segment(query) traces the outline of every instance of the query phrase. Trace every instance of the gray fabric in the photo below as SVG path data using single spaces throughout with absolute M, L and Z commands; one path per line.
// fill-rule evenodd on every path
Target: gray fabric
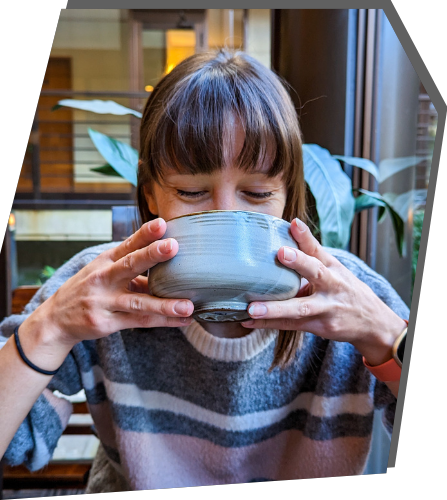
M 19 465 L 23 463 L 30 469 L 34 469 L 34 463 L 41 461 L 37 458 L 36 449 L 36 439 L 40 439 L 41 445 L 46 447 L 42 451 L 43 455 L 48 455 L 47 460 L 50 458 L 57 444 L 57 442 L 63 430 L 59 417 L 55 410 L 48 402 L 42 394 L 33 406 L 30 412 L 21 424 L 8 447 L 5 453 L 5 458 L 10 465 Z
M 377 381 L 363 365 L 360 355 L 351 344 L 329 341 L 306 333 L 302 352 L 287 369 L 269 371 L 274 349 L 273 342 L 252 358 L 239 362 L 218 361 L 199 353 L 178 328 L 156 328 L 149 330 L 131 330 L 118 332 L 97 341 L 84 341 L 75 346 L 48 388 L 67 394 L 74 394 L 82 388 L 82 376 L 95 366 L 101 369 L 108 381 L 131 385 L 146 391 L 157 391 L 212 412 L 230 416 L 242 416 L 284 407 L 302 393 L 311 393 L 325 397 L 361 394 L 367 395 L 374 404 L 376 409 L 385 408 L 384 416 L 386 429 L 391 432 L 394 413 L 395 399 L 385 385 Z M 319 419 L 302 410 L 292 412 L 279 422 L 258 431 L 237 432 L 221 429 L 191 420 L 177 412 L 150 411 L 141 407 L 128 407 L 111 402 L 104 383 L 99 382 L 85 391 L 90 405 L 109 401 L 112 420 L 118 429 L 142 432 L 183 434 L 231 448 L 264 441 L 288 429 L 297 429 L 313 440 L 330 440 L 341 437 L 370 436 L 372 429 L 372 413 L 365 415 L 345 414 Z M 59 269 L 55 274 L 39 291 L 27 307 L 24 314 L 7 317 L 0 326 L 0 334 L 6 337 L 43 301 L 56 291 L 60 285 L 103 251 L 117 244 L 113 243 L 84 250 Z M 40 433 L 51 434 L 51 443 L 46 443 L 49 449 L 53 448 L 63 429 L 55 428 L 51 418 L 45 421 L 45 416 L 52 413 L 39 407 L 37 403 L 17 434 L 6 455 L 6 460 L 16 463 L 19 458 L 31 453 L 37 425 Z M 327 249 L 360 279 L 370 286 L 375 293 L 401 317 L 408 318 L 409 310 L 386 280 L 367 267 L 363 262 L 349 253 L 339 250 Z M 104 451 L 101 447 L 90 480 L 90 492 L 121 491 L 128 489 L 110 463 Z M 119 450 L 113 450 L 114 454 L 119 461 Z M 98 428 L 102 422 L 95 422 Z
M 119 405 L 113 405 L 114 416 L 121 429 L 136 432 L 176 434 L 204 439 L 214 444 L 228 448 L 235 448 L 249 446 L 272 438 L 285 431 L 292 429 L 302 431 L 305 436 L 317 441 L 324 441 L 348 436 L 355 437 L 367 437 L 371 431 L 373 420 L 373 412 L 367 415 L 344 414 L 329 418 L 321 418 L 312 416 L 305 410 L 297 410 L 290 413 L 281 421 L 268 426 L 253 430 L 245 431 L 228 431 L 179 415 L 175 415 L 171 412 L 149 411 L 142 408 Z

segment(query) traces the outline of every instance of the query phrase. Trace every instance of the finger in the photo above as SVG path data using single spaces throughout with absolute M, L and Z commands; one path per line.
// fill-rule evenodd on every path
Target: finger
M 128 283 L 128 290 L 132 292 L 141 293 L 149 293 L 148 280 L 147 276 L 138 276 Z
M 168 317 L 154 314 L 146 315 L 138 315 L 120 312 L 114 314 L 113 321 L 116 330 L 121 330 L 133 328 L 145 328 L 168 327 L 172 328 L 177 327 L 188 326 L 193 321 L 193 317 Z
M 298 292 L 297 297 L 305 297 L 310 296 L 313 292 L 313 286 L 303 277 L 302 276 L 300 288 Z
M 148 246 L 130 253 L 126 255 L 110 266 L 107 270 L 106 280 L 110 283 L 127 282 L 146 272 L 149 269 L 158 263 L 166 261 L 174 257 L 178 251 L 178 244 L 176 240 L 170 238 L 153 242 Z
M 299 249 L 306 254 L 319 260 L 326 266 L 330 265 L 333 261 L 333 257 L 323 249 L 321 245 L 312 234 L 308 226 L 296 217 L 291 224 L 291 234 L 298 244 Z
M 241 322 L 241 325 L 246 328 L 255 329 L 290 330 L 302 330 L 299 326 L 298 320 L 280 319 L 264 319 L 254 320 L 252 319 Z
M 302 298 L 295 298 L 279 301 L 252 302 L 249 306 L 247 310 L 251 318 L 256 319 L 263 319 L 267 320 L 274 319 L 286 319 L 299 320 L 306 318 L 314 317 L 326 313 L 328 309 L 328 305 L 322 296 L 318 300 L 314 297 L 304 297 Z
M 118 295 L 113 302 L 113 312 L 120 312 L 131 313 L 135 315 L 158 315 L 168 317 L 188 317 L 194 312 L 194 304 L 189 299 L 163 299 L 144 294 L 128 292 Z
M 285 301 L 277 301 L 255 302 L 251 303 L 248 309 L 249 314 L 253 319 L 242 322 L 242 326 L 250 329 L 257 328 L 264 328 L 282 330 L 286 330 L 307 331 L 325 338 L 331 329 L 330 314 L 333 308 L 328 298 L 321 294 L 316 294 L 311 297 L 290 299 Z M 264 310 L 261 306 L 265 306 Z
M 310 283 L 321 289 L 322 288 L 326 289 L 334 283 L 334 278 L 331 271 L 318 259 L 315 257 L 310 256 L 300 250 L 288 246 L 284 247 L 281 247 L 278 252 L 278 260 L 287 267 L 294 270 L 303 277 Z
M 326 333 L 323 322 L 317 317 L 313 318 L 301 319 L 296 320 L 279 318 L 277 319 L 268 319 L 248 320 L 241 323 L 242 327 L 253 329 L 291 330 L 308 332 L 324 337 Z
M 162 218 L 158 218 L 145 224 L 122 243 L 112 250 L 111 254 L 110 254 L 113 261 L 117 261 L 130 253 L 147 246 L 151 243 L 162 238 L 166 231 L 166 223 Z

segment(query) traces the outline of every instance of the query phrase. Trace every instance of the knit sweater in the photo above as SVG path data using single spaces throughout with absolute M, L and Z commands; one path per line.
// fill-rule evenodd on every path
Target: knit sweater
M 75 346 L 21 425 L 6 452 L 6 461 L 12 465 L 24 463 L 30 470 L 36 470 L 48 463 L 72 411 L 71 403 L 55 394 L 73 395 L 84 389 L 101 448 L 91 476 L 91 492 L 131 489 L 149 489 L 361 474 L 365 466 L 371 443 L 374 409 L 382 409 L 385 428 L 391 433 L 396 400 L 385 384 L 377 381 L 363 365 L 361 356 L 351 344 L 332 341 L 305 332 L 302 347 L 289 367 L 270 371 L 277 330 L 254 330 L 243 338 L 233 339 L 218 338 L 205 331 L 196 321 L 184 328 L 159 328 L 123 330 L 97 341 L 83 341 Z M 23 314 L 7 317 L 0 326 L 0 347 L 26 317 L 73 275 L 103 251 L 111 247 L 113 243 L 86 249 L 61 267 L 28 304 Z M 327 249 L 371 289 L 402 318 L 408 318 L 409 310 L 387 281 L 351 254 L 340 250 Z

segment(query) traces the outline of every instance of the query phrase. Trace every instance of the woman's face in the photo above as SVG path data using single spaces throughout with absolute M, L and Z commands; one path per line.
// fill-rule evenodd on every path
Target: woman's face
M 245 172 L 234 165 L 234 161 L 227 161 L 227 166 L 210 174 L 179 174 L 175 169 L 166 169 L 164 173 L 164 179 L 145 190 L 145 196 L 151 213 L 167 220 L 194 212 L 214 210 L 241 210 L 265 213 L 281 218 L 286 204 L 286 188 L 282 176 L 268 177 L 266 173 L 270 166 L 267 158 L 254 172 Z M 244 134 L 237 125 L 231 129 L 233 137 L 228 137 L 226 158 L 236 158 L 243 146 Z
M 193 212 L 213 210 L 242 210 L 265 213 L 278 217 L 282 217 L 286 201 L 286 189 L 281 177 L 270 178 L 263 172 L 247 173 L 235 167 L 227 167 L 211 174 L 192 175 L 188 174 L 179 174 L 173 170 L 166 173 L 161 184 L 155 183 L 152 187 L 151 193 L 146 192 L 146 199 L 150 212 L 166 220 Z

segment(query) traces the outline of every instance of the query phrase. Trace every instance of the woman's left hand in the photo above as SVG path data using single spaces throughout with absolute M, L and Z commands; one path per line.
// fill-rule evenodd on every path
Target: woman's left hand
M 303 277 L 301 288 L 297 296 L 289 300 L 277 301 L 253 302 L 247 309 L 252 319 L 241 324 L 249 328 L 270 328 L 284 330 L 306 331 L 327 339 L 348 342 L 354 345 L 370 364 L 378 365 L 391 358 L 391 350 L 395 340 L 407 324 L 396 314 L 364 283 L 355 276 L 334 257 L 324 250 L 304 223 L 296 218 L 291 225 L 291 233 L 298 244 L 299 250 L 289 247 L 282 247 L 278 253 L 278 258 L 281 263 L 299 273 Z

